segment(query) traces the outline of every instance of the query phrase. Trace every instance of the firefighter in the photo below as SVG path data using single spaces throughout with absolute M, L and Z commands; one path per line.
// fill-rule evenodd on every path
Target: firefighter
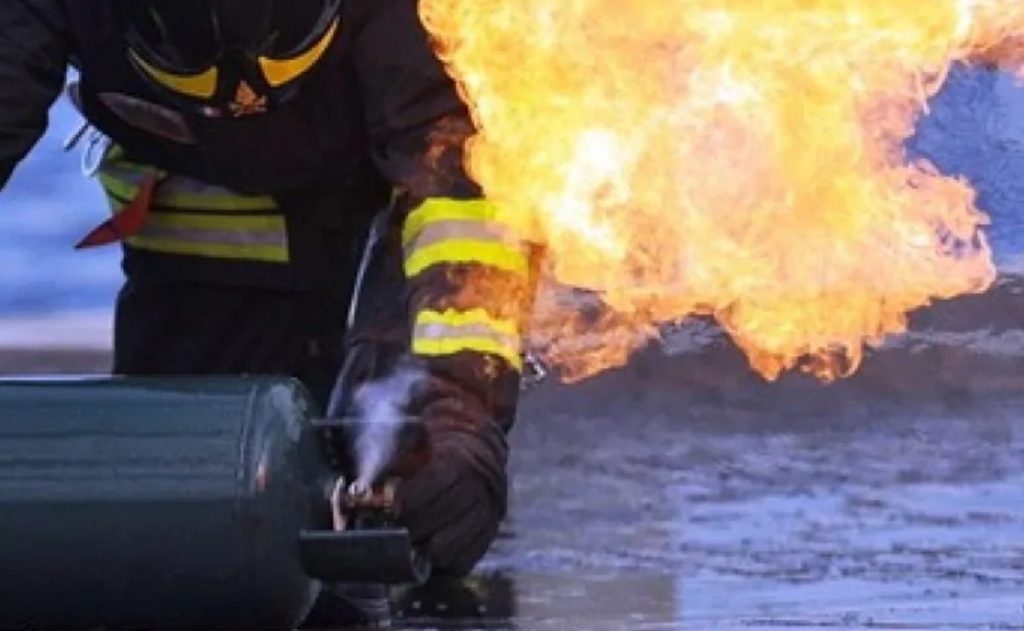
M 399 365 L 416 364 L 424 373 L 406 409 L 422 418 L 434 442 L 433 459 L 398 490 L 401 520 L 440 571 L 457 575 L 468 572 L 492 543 L 506 507 L 506 434 L 513 419 L 521 365 L 520 332 L 530 293 L 530 251 L 499 224 L 493 208 L 463 171 L 462 146 L 472 129 L 469 113 L 431 47 L 411 0 L 4 0 L 0 10 L 0 186 L 45 130 L 48 108 L 61 92 L 69 64 L 78 72 L 74 98 L 88 122 L 109 141 L 97 153 L 97 176 L 110 201 L 114 215 L 79 243 L 84 247 L 121 242 L 125 280 L 115 306 L 114 373 L 130 375 L 213 374 L 282 374 L 296 376 L 334 416 L 350 411 L 354 386 L 385 377 Z

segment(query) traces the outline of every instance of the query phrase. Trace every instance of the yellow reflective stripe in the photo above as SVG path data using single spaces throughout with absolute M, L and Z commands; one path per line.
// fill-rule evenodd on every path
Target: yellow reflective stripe
M 276 59 L 260 56 L 258 62 L 267 81 L 272 87 L 278 87 L 295 79 L 308 71 L 323 55 L 335 37 L 340 21 L 336 18 L 328 30 L 314 46 L 304 53 L 292 59 Z
M 426 247 L 416 249 L 407 256 L 404 265 L 406 276 L 410 278 L 415 277 L 431 266 L 443 264 L 478 263 L 521 275 L 528 275 L 529 271 L 527 256 L 523 251 L 505 243 L 499 243 L 455 239 L 438 242 Z
M 429 198 L 410 213 L 404 222 L 402 240 L 406 250 L 405 271 L 408 277 L 414 277 L 433 265 L 468 263 L 483 264 L 514 273 L 528 275 L 529 265 L 526 252 L 496 219 L 497 214 L 495 205 L 486 199 L 461 200 L 445 198 Z
M 162 183 L 158 189 L 154 202 L 156 206 L 187 210 L 242 211 L 268 211 L 277 209 L 277 203 L 270 196 L 252 196 L 235 194 L 224 188 L 200 185 L 194 180 L 189 188 L 196 189 L 203 187 L 208 190 L 201 192 L 187 192 L 175 189 L 176 184 L 183 182 L 181 178 L 174 177 Z M 109 171 L 97 174 L 101 184 L 108 194 L 124 200 L 132 200 L 138 192 L 138 183 L 128 181 L 114 175 Z
M 100 172 L 111 167 L 118 168 L 124 168 L 128 170 L 136 172 L 143 176 L 155 173 L 161 175 L 167 173 L 154 167 L 130 161 L 126 158 L 123 146 L 111 143 L 109 146 L 102 160 Z
M 132 184 L 104 173 L 99 173 L 97 176 L 102 186 L 109 196 L 119 198 L 123 200 L 132 200 L 138 193 L 138 185 Z M 114 206 L 118 206 L 120 203 L 116 200 L 112 200 Z
M 457 327 L 475 325 L 483 325 L 503 335 L 514 336 L 519 336 L 519 327 L 516 320 L 497 318 L 482 308 L 478 308 L 465 311 L 461 311 L 453 309 L 449 309 L 442 312 L 434 310 L 424 310 L 417 313 L 416 325 L 438 324 Z
M 116 144 L 109 144 L 96 175 L 101 182 L 107 181 L 124 190 L 126 186 L 132 188 L 132 196 L 137 192 L 137 188 L 144 179 L 152 175 L 162 178 L 168 176 L 167 172 L 154 167 L 127 160 L 123 147 Z
M 425 357 L 436 356 L 447 356 L 467 351 L 495 355 L 504 359 L 517 371 L 522 371 L 522 357 L 517 353 L 513 353 L 507 348 L 487 338 L 458 338 L 445 340 L 415 340 L 413 346 L 414 354 Z
M 160 227 L 178 229 L 219 231 L 240 233 L 251 232 L 259 233 L 266 232 L 285 234 L 285 221 L 283 215 L 226 216 L 194 214 L 164 213 L 149 213 L 146 219 L 145 227 Z
M 108 146 L 106 151 L 103 156 L 102 163 L 119 162 L 125 162 L 124 157 L 125 154 L 124 149 L 121 145 L 114 143 L 110 143 Z
M 165 253 L 228 259 L 239 259 L 283 263 L 289 260 L 285 222 L 283 216 L 252 216 L 246 217 L 173 214 L 169 213 L 150 213 L 141 233 L 126 240 L 134 247 Z
M 218 71 L 216 67 L 212 67 L 202 72 L 191 75 L 178 75 L 164 71 L 152 65 L 146 61 L 133 50 L 129 50 L 132 61 L 157 82 L 164 86 L 181 94 L 207 99 L 211 98 L 216 92 L 218 80 Z
M 138 235 L 128 238 L 127 242 L 132 246 L 141 249 L 170 254 L 208 257 L 212 258 L 257 261 L 263 262 L 284 263 L 288 261 L 287 248 L 272 246 L 205 243 L 161 237 L 148 237 L 144 235 Z
M 484 310 L 458 311 L 449 309 L 443 312 L 428 310 L 421 311 L 417 316 L 413 334 L 412 349 L 415 354 L 423 356 L 438 356 L 453 355 L 461 352 L 472 351 L 496 355 L 505 359 L 517 370 L 521 370 L 522 360 L 520 353 L 521 339 L 516 321 L 495 318 Z
M 485 199 L 460 200 L 445 198 L 431 198 L 426 200 L 408 215 L 403 226 L 403 245 L 407 245 L 412 242 L 427 224 L 445 221 L 462 221 L 491 222 L 495 221 L 497 213 L 493 203 Z
M 105 163 L 99 170 L 99 175 L 105 175 L 122 181 L 129 184 L 137 182 L 150 175 L 164 176 L 167 172 L 140 164 L 121 159 L 116 162 Z

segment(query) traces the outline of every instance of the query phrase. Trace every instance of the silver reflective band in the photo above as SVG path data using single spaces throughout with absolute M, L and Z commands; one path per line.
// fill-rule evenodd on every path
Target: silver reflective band
M 139 234 L 141 236 L 159 239 L 171 239 L 196 243 L 235 245 L 278 246 L 283 247 L 287 246 L 287 238 L 284 231 L 214 230 L 181 228 L 147 225 Z
M 495 223 L 464 220 L 450 220 L 426 224 L 406 247 L 408 253 L 447 241 L 458 240 L 491 243 L 504 243 L 510 240 L 505 237 L 505 230 Z
M 485 324 L 469 324 L 457 325 L 437 323 L 418 323 L 414 330 L 414 338 L 418 341 L 449 341 L 456 342 L 460 340 L 490 340 L 499 347 L 514 352 L 518 352 L 521 341 L 519 336 L 500 332 Z

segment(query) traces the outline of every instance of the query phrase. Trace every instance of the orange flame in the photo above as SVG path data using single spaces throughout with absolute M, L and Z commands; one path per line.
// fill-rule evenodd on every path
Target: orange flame
M 662 324 L 697 314 L 712 315 L 747 354 L 753 367 L 771 380 L 792 367 L 829 379 L 855 371 L 865 348 L 907 328 L 907 313 L 932 301 L 986 289 L 995 274 L 988 245 L 978 229 L 987 222 L 968 183 L 940 175 L 929 163 L 908 161 L 903 148 L 928 100 L 941 86 L 951 63 L 978 57 L 1000 60 L 1023 47 L 1004 45 L 1024 33 L 1024 3 L 1015 0 L 559 0 L 421 0 L 421 15 L 472 110 L 479 132 L 468 144 L 468 169 L 512 225 L 548 249 L 547 271 L 556 283 L 588 289 L 606 309 L 594 318 L 550 300 L 533 333 L 576 378 L 624 361 L 629 350 L 646 343 Z M 605 339 L 591 345 L 566 336 L 591 332 Z

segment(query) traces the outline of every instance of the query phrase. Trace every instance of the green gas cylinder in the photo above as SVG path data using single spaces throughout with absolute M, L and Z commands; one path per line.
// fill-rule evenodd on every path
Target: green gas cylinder
M 292 629 L 303 619 L 320 591 L 320 580 L 345 579 L 345 549 L 365 552 L 376 544 L 335 543 L 325 491 L 334 478 L 313 425 L 311 400 L 296 381 L 268 378 L 108 379 L 0 380 L 0 628 Z

